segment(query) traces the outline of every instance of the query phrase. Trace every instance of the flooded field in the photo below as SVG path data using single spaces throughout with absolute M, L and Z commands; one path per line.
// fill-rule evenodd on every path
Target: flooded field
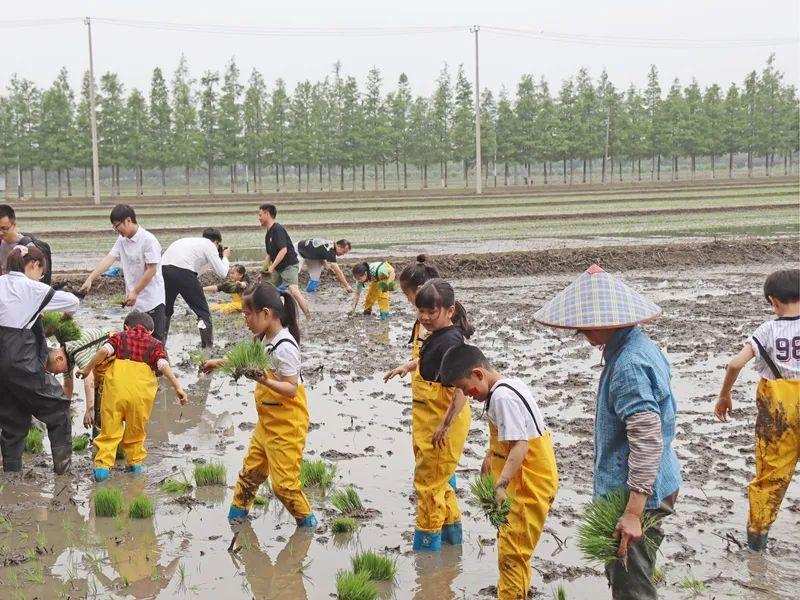
M 371 514 L 352 535 L 332 534 L 329 524 L 337 514 L 325 493 L 310 490 L 320 524 L 316 532 L 297 532 L 293 520 L 269 494 L 235 538 L 225 516 L 255 418 L 251 382 L 234 383 L 223 375 L 201 376 L 187 358 L 199 339 L 183 304 L 175 313 L 168 351 L 191 400 L 182 408 L 162 385 L 152 417 L 145 475 L 125 475 L 120 464 L 109 481 L 96 486 L 90 478 L 90 452 L 75 453 L 72 476 L 52 477 L 49 454 L 27 455 L 24 473 L 0 478 L 0 598 L 97 598 L 322 599 L 335 597 L 335 572 L 350 567 L 350 556 L 360 549 L 384 550 L 397 558 L 398 580 L 382 588 L 385 599 L 448 600 L 491 597 L 497 574 L 494 532 L 467 499 L 467 482 L 478 470 L 489 436 L 478 405 L 475 416 L 458 474 L 465 537 L 462 549 L 448 547 L 438 556 L 412 554 L 413 508 L 410 389 L 407 381 L 382 382 L 382 373 L 406 360 L 412 311 L 399 292 L 394 295 L 391 322 L 346 315 L 347 299 L 330 283 L 313 299 L 314 319 L 303 324 L 304 371 L 312 423 L 306 449 L 307 458 L 321 458 L 337 466 L 334 488 L 353 483 Z M 735 420 L 723 425 L 714 420 L 712 409 L 726 360 L 740 348 L 745 336 L 770 316 L 760 291 L 765 275 L 781 265 L 763 264 L 628 272 L 626 279 L 664 307 L 664 317 L 646 329 L 669 355 L 679 407 L 677 451 L 682 463 L 684 483 L 674 516 L 666 522 L 667 537 L 659 561 L 665 575 L 660 597 L 670 599 L 702 597 L 759 599 L 796 598 L 800 566 L 800 478 L 789 488 L 767 552 L 761 557 L 741 548 L 747 511 L 745 488 L 754 471 L 755 374 L 747 368 L 734 392 Z M 504 372 L 529 381 L 553 432 L 560 475 L 560 490 L 533 561 L 535 597 L 551 597 L 554 586 L 563 583 L 569 598 L 609 598 L 601 571 L 583 564 L 575 546 L 576 522 L 591 494 L 594 392 L 599 374 L 599 353 L 577 336 L 554 333 L 533 323 L 532 315 L 541 303 L 575 276 L 567 275 L 452 280 L 478 331 L 474 339 Z M 97 487 L 119 487 L 127 500 L 144 490 L 156 501 L 155 517 L 139 520 L 95 517 L 91 497 Z M 194 464 L 220 460 L 227 468 L 226 486 L 204 487 L 176 495 L 161 491 L 160 484 L 167 477 L 192 479 Z M 93 296 L 76 317 L 83 324 L 119 325 L 124 312 Z M 220 345 L 241 339 L 247 333 L 239 316 L 215 321 Z M 74 436 L 82 431 L 83 400 L 74 400 Z

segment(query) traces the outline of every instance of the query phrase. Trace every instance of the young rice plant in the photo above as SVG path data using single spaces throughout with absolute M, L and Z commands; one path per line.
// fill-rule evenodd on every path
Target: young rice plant
M 352 568 L 355 573 L 366 573 L 371 581 L 392 581 L 396 578 L 397 567 L 396 560 L 370 550 L 356 554 L 351 559 Z
M 160 486 L 161 490 L 167 493 L 173 493 L 184 494 L 192 490 L 193 486 L 189 482 L 184 473 L 181 473 L 183 480 L 172 478 L 168 478 L 163 481 Z
M 89 434 L 82 434 L 73 438 L 72 443 L 72 448 L 74 452 L 82 452 L 86 450 L 89 444 Z
M 197 464 L 194 468 L 194 474 L 195 482 L 198 487 L 220 485 L 226 485 L 226 468 L 221 462 L 212 462 L 205 464 Z
M 153 502 L 150 498 L 143 494 L 140 494 L 132 500 L 128 510 L 129 517 L 133 519 L 143 519 L 152 517 L 155 511 Z
M 63 344 L 70 341 L 78 340 L 82 334 L 80 328 L 71 317 L 65 315 L 61 312 L 47 312 L 42 314 L 42 325 L 46 337 L 55 337 L 59 343 Z
M 495 480 L 492 474 L 477 476 L 470 484 L 470 490 L 474 498 L 479 504 L 482 511 L 492 525 L 498 530 L 508 522 L 508 517 L 511 507 L 512 499 L 507 497 L 501 504 L 498 504 L 495 493 Z
M 332 522 L 331 529 L 334 534 L 339 534 L 352 533 L 359 525 L 355 519 L 348 517 L 338 517 Z
M 340 571 L 337 575 L 336 581 L 337 595 L 338 600 L 377 600 L 379 593 L 378 588 L 369 578 L 367 574 L 363 572 L 354 573 L 350 571 Z
M 25 445 L 24 449 L 26 453 L 37 454 L 42 453 L 44 449 L 43 442 L 43 431 L 37 427 L 33 426 L 28 431 L 25 440 Z
M 99 517 L 115 517 L 121 512 L 123 504 L 123 496 L 120 489 L 112 487 L 103 487 L 96 490 L 94 496 L 95 514 Z
M 302 459 L 300 473 L 300 481 L 303 488 L 315 486 L 319 487 L 324 490 L 328 488 L 332 485 L 336 470 L 335 465 L 328 464 L 321 460 L 307 461 Z
M 617 490 L 604 497 L 596 499 L 589 504 L 586 509 L 578 530 L 578 546 L 587 562 L 604 565 L 617 560 L 619 541 L 613 537 L 619 519 L 623 514 L 628 502 L 628 493 L 624 490 Z M 642 530 L 645 534 L 642 539 L 648 551 L 655 553 L 657 547 L 652 539 L 647 535 L 647 531 L 658 522 L 656 518 L 644 515 L 641 522 Z
M 345 489 L 336 491 L 331 494 L 331 502 L 344 516 L 353 516 L 363 513 L 364 508 L 358 493 L 353 486 L 347 486 Z
M 226 355 L 225 362 L 221 368 L 222 371 L 232 376 L 234 380 L 238 380 L 242 376 L 256 377 L 260 375 L 271 367 L 271 361 L 268 353 L 262 344 L 254 340 L 237 343 Z

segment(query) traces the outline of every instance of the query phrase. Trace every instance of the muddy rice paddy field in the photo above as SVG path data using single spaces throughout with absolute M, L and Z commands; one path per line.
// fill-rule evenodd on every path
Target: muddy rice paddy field
M 27 455 L 24 472 L 0 481 L 0 598 L 103 598 L 322 599 L 335 597 L 335 573 L 350 566 L 350 556 L 362 548 L 386 552 L 397 559 L 398 580 L 382 588 L 383 598 L 426 600 L 491 598 L 497 574 L 494 532 L 467 498 L 467 483 L 477 472 L 489 438 L 481 407 L 473 403 L 473 422 L 458 475 L 465 536 L 463 548 L 446 547 L 439 556 L 410 552 L 414 518 L 410 425 L 411 400 L 408 381 L 382 382 L 382 373 L 406 360 L 413 313 L 399 292 L 393 295 L 393 318 L 388 322 L 346 314 L 348 299 L 332 284 L 313 298 L 314 319 L 303 323 L 304 378 L 308 389 L 311 424 L 305 457 L 324 460 L 337 467 L 334 488 L 355 485 L 368 511 L 353 535 L 332 534 L 329 526 L 336 513 L 325 492 L 309 489 L 320 524 L 315 532 L 297 532 L 292 518 L 265 489 L 264 502 L 235 536 L 226 518 L 233 486 L 256 417 L 251 382 L 234 382 L 222 375 L 200 376 L 187 353 L 197 345 L 197 333 L 183 304 L 175 314 L 168 350 L 191 400 L 182 408 L 162 385 L 151 420 L 145 475 L 127 475 L 118 467 L 108 482 L 97 485 L 90 480 L 90 452 L 75 453 L 72 476 L 52 477 L 49 454 Z M 676 449 L 682 462 L 684 485 L 659 560 L 664 575 L 661 598 L 740 598 L 761 600 L 798 597 L 800 538 L 800 478 L 790 486 L 766 553 L 757 556 L 742 548 L 747 509 L 745 487 L 753 473 L 754 373 L 748 368 L 734 391 L 735 421 L 717 424 L 711 411 L 727 359 L 739 349 L 748 333 L 771 316 L 760 292 L 765 275 L 777 267 L 796 266 L 796 237 L 787 251 L 744 253 L 729 264 L 690 258 L 670 265 L 669 253 L 626 265 L 625 279 L 664 307 L 664 317 L 646 329 L 669 355 L 679 410 Z M 584 564 L 576 548 L 576 523 L 591 494 L 594 398 L 601 355 L 581 338 L 536 326 L 531 317 L 544 300 L 571 281 L 584 264 L 526 276 L 502 275 L 485 263 L 451 276 L 458 295 L 478 327 L 474 339 L 502 371 L 529 381 L 554 434 L 561 487 L 533 561 L 535 597 L 550 598 L 556 585 L 563 584 L 570 599 L 609 598 L 601 571 Z M 95 517 L 91 497 L 97 487 L 119 487 L 127 499 L 143 491 L 156 501 L 155 515 L 148 520 Z M 166 477 L 191 481 L 194 464 L 219 460 L 227 467 L 226 484 L 170 495 L 159 488 Z M 89 297 L 76 316 L 82 324 L 120 325 L 124 313 L 100 295 Z M 216 320 L 220 347 L 242 339 L 247 333 L 239 316 Z M 83 399 L 74 399 L 74 435 L 82 432 Z M 609 270 L 625 262 L 609 260 Z

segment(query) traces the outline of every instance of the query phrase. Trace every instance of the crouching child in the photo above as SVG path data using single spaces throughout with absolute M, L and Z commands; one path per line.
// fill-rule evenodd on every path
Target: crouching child
M 490 444 L 482 465 L 482 474 L 492 473 L 496 483 L 496 499 L 500 504 L 509 496 L 512 500 L 507 524 L 498 530 L 498 563 L 499 573 L 498 596 L 499 600 L 515 600 L 527 598 L 531 577 L 531 559 L 558 488 L 558 476 L 551 434 L 546 427 L 541 413 L 530 389 L 520 379 L 507 377 L 493 368 L 479 348 L 465 344 L 451 348 L 443 357 L 440 370 L 442 384 L 459 388 L 464 394 L 484 403 L 490 431 Z
M 100 433 L 95 439 L 94 477 L 97 482 L 108 478 L 115 461 L 117 448 L 121 443 L 127 464 L 126 472 L 141 473 L 147 453 L 145 443 L 150 415 L 158 388 L 157 373 L 163 374 L 173 387 L 180 404 L 186 404 L 187 396 L 170 367 L 163 343 L 153 336 L 154 324 L 151 316 L 145 312 L 133 311 L 125 319 L 123 332 L 113 334 L 98 350 L 88 364 L 78 373 L 83 379 L 93 372 L 96 365 L 109 360 L 103 379 L 103 401 L 100 409 L 101 417 Z

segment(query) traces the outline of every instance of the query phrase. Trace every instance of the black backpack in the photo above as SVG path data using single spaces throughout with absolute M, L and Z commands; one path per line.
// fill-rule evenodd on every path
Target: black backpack
M 40 250 L 45 256 L 47 260 L 47 266 L 43 274 L 41 281 L 50 286 L 52 279 L 52 255 L 50 245 L 31 234 L 22 232 L 22 237 L 18 242 L 19 245 L 27 245 L 32 244 Z

